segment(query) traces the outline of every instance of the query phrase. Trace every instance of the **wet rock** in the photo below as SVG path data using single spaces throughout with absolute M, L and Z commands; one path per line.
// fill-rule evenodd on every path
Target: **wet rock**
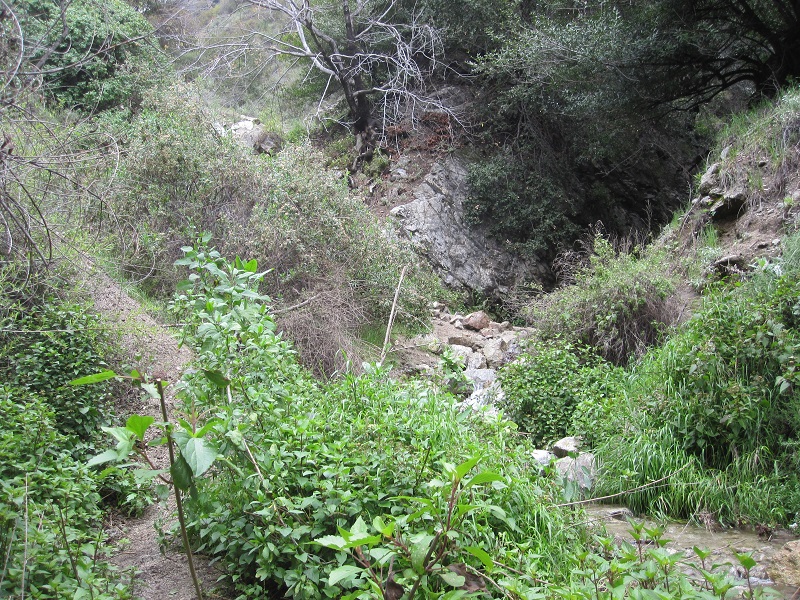
M 493 369 L 483 368 L 467 368 L 464 373 L 467 378 L 472 381 L 475 391 L 488 389 L 491 384 L 495 382 L 498 373 Z
M 795 586 L 800 586 L 800 540 L 787 542 L 774 556 L 771 565 L 769 568 L 769 575 L 774 581 L 788 585 Z
M 566 437 L 554 443 L 551 449 L 555 456 L 559 458 L 567 457 L 569 454 L 576 453 L 579 451 L 581 444 L 581 439 L 577 436 L 569 436 L 571 437 Z
M 555 458 L 554 454 L 546 450 L 537 449 L 532 451 L 532 458 L 542 466 L 547 466 L 550 464 L 551 460 Z

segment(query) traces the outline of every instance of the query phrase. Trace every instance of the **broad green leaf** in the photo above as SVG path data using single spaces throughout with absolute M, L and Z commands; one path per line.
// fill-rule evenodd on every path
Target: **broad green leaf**
M 382 517 L 376 516 L 373 520 L 372 524 L 375 529 L 385 537 L 390 537 L 393 535 L 396 525 L 396 521 L 390 521 L 388 525 L 385 522 Z
M 386 564 L 392 556 L 396 556 L 395 552 L 387 548 L 380 547 L 378 548 L 373 548 L 369 550 L 369 555 L 379 564 Z
M 74 386 L 93 384 L 117 377 L 117 374 L 111 370 L 103 370 L 105 371 L 75 379 L 69 382 L 69 385 Z
M 122 445 L 130 444 L 131 449 L 133 446 L 132 437 L 134 433 L 125 427 L 100 427 L 104 432 L 109 434 L 117 440 Z M 120 447 L 118 444 L 118 450 Z
M 343 565 L 333 570 L 329 576 L 328 585 L 333 586 L 343 580 L 362 573 L 363 569 L 362 568 L 350 565 Z
M 487 573 L 491 573 L 494 567 L 494 563 L 490 555 L 486 551 L 479 547 L 475 546 L 470 546 L 463 549 L 481 561 Z
M 741 566 L 748 570 L 753 569 L 757 564 L 753 557 L 748 553 L 734 553 L 737 559 Z
M 344 549 L 352 548 L 364 545 L 371 546 L 379 543 L 383 540 L 381 536 L 372 536 L 365 533 L 356 533 L 351 536 Z
M 202 438 L 189 438 L 185 445 L 181 450 L 181 454 L 190 468 L 195 477 L 200 477 L 209 469 L 214 462 L 218 454 L 217 450 L 210 440 Z
M 201 438 L 219 423 L 220 423 L 220 419 L 212 419 L 202 427 L 202 428 L 195 432 L 194 437 Z
M 476 466 L 480 459 L 480 458 L 476 456 L 459 465 L 455 467 L 455 471 L 456 475 L 459 480 L 463 479 L 464 477 L 470 470 Z
M 442 580 L 449 585 L 453 587 L 460 587 L 464 585 L 465 581 L 465 577 L 451 571 L 445 571 L 439 574 Z
M 368 532 L 368 528 L 363 518 L 359 516 L 352 526 L 351 531 L 352 534 L 365 534 Z
M 134 414 L 129 417 L 126 423 L 126 428 L 137 436 L 140 440 L 144 441 L 144 436 L 147 430 L 154 421 L 155 419 L 151 416 L 143 416 Z
M 424 573 L 424 561 L 427 555 L 434 536 L 429 534 L 419 534 L 412 539 L 411 552 L 411 557 L 412 567 L 416 573 L 420 574 Z
M 230 380 L 223 375 L 221 371 L 217 370 L 212 370 L 202 369 L 205 376 L 211 383 L 220 388 L 226 388 L 230 384 Z
M 152 383 L 142 383 L 141 387 L 151 398 L 156 400 L 160 400 L 160 395 L 157 388 L 156 384 Z
M 343 550 L 347 544 L 347 542 L 344 538 L 340 536 L 336 536 L 328 535 L 315 539 L 313 542 L 326 547 L 337 550 Z
M 93 466 L 106 463 L 108 462 L 120 460 L 118 452 L 114 450 L 109 449 L 102 453 L 93 457 L 87 462 L 87 466 Z M 127 453 L 122 459 L 127 458 Z
M 500 475 L 496 473 L 487 471 L 483 471 L 471 479 L 466 483 L 464 487 L 468 488 L 472 486 L 499 481 L 504 481 L 504 478 Z
M 174 484 L 176 488 L 182 491 L 187 491 L 192 483 L 192 469 L 180 453 L 175 462 L 170 469 L 170 473 Z
M 167 469 L 154 470 L 156 469 L 137 469 L 133 471 L 134 480 L 135 480 L 137 484 L 143 484 L 148 483 L 160 475 L 167 473 Z
M 481 507 L 478 505 L 463 504 L 459 504 L 456 509 L 455 516 L 456 521 L 466 514 Z

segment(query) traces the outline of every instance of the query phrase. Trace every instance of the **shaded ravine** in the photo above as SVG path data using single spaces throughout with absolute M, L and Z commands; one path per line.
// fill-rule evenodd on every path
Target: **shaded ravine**
M 157 375 L 171 384 L 179 380 L 184 369 L 194 356 L 187 347 L 180 347 L 164 326 L 151 317 L 134 298 L 127 294 L 120 285 L 95 267 L 88 267 L 83 271 L 82 284 L 94 302 L 94 309 L 108 325 L 120 354 L 119 361 L 129 363 L 143 374 Z M 164 548 L 159 545 L 157 526 L 171 524 L 174 518 L 174 500 L 166 504 L 160 503 L 149 507 L 140 518 L 116 518 L 110 522 L 108 533 L 118 550 L 110 560 L 123 571 L 132 574 L 134 597 L 146 600 L 191 600 L 196 598 L 187 562 L 178 540 Z M 118 412 L 124 417 L 133 413 L 152 416 L 158 421 L 162 420 L 159 402 L 144 395 L 131 395 L 117 405 Z M 221 596 L 209 593 L 221 573 L 201 557 L 194 557 L 206 599 Z M 169 462 L 166 446 L 154 447 L 151 456 L 158 467 L 168 468 Z M 174 385 L 167 385 L 167 410 L 173 415 L 175 407 Z

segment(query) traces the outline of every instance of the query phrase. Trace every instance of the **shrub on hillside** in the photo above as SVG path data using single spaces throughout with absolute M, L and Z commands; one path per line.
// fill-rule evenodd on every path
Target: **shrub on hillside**
M 167 66 L 166 60 L 152 38 L 153 30 L 148 21 L 123 0 L 106 0 L 100 3 L 89 0 L 77 0 L 67 3 L 20 0 L 14 6 L 24 37 L 24 57 L 29 63 L 29 71 L 41 71 L 49 96 L 69 108 L 77 107 L 87 111 L 102 110 L 122 105 L 130 101 L 137 102 L 148 81 Z
M 0 301 L 6 301 L 5 310 L 0 316 L 0 380 L 13 387 L 31 394 L 38 394 L 52 408 L 56 425 L 61 433 L 72 437 L 73 443 L 89 441 L 104 421 L 104 413 L 108 405 L 108 388 L 105 384 L 92 389 L 70 387 L 66 384 L 75 378 L 106 368 L 104 356 L 108 351 L 108 342 L 99 319 L 79 305 L 66 303 L 52 295 L 21 300 L 19 293 L 22 282 L 8 278 L 0 289 Z M 46 287 L 36 287 L 40 291 L 45 291 Z
M 592 347 L 600 356 L 617 365 L 624 365 L 633 357 L 638 357 L 662 338 L 665 328 L 676 322 L 680 312 L 670 296 L 676 287 L 677 278 L 666 252 L 653 246 L 643 251 L 617 253 L 610 242 L 601 236 L 597 236 L 588 264 L 575 266 L 571 284 L 536 299 L 521 310 L 528 322 L 537 326 L 545 339 L 559 338 Z
M 708 292 L 700 310 L 659 348 L 651 350 L 632 371 L 628 388 L 630 402 L 618 404 L 607 422 L 626 423 L 597 450 L 605 466 L 601 493 L 616 493 L 669 477 L 669 489 L 648 488 L 624 497 L 626 502 L 639 512 L 657 511 L 675 517 L 705 518 L 731 524 L 745 522 L 786 523 L 800 513 L 800 482 L 796 474 L 800 468 L 800 394 L 796 361 L 800 348 L 800 261 L 800 234 L 785 239 L 783 260 L 764 264 L 750 279 L 733 285 L 719 284 Z
M 786 450 L 795 445 L 800 432 L 800 393 L 797 389 L 796 357 L 800 352 L 800 335 L 795 316 L 800 305 L 800 278 L 796 271 L 779 276 L 768 268 L 741 287 L 719 288 L 708 294 L 700 311 L 661 348 L 651 353 L 638 370 L 639 379 L 654 421 L 666 424 L 687 451 L 700 457 L 705 466 L 723 468 L 741 456 L 752 456 L 755 461 L 786 457 Z
M 265 290 L 276 302 L 281 325 L 296 341 L 305 362 L 327 373 L 344 366 L 346 353 L 360 364 L 356 332 L 365 321 L 386 322 L 403 266 L 407 268 L 399 300 L 398 322 L 415 327 L 427 319 L 426 306 L 430 299 L 447 296 L 428 266 L 417 258 L 409 244 L 381 225 L 359 198 L 351 194 L 344 180 L 322 167 L 324 157 L 307 144 L 290 145 L 274 157 L 256 156 L 213 130 L 210 117 L 197 102 L 187 102 L 191 87 L 154 95 L 130 129 L 131 144 L 124 163 L 126 184 L 119 187 L 114 203 L 116 218 L 126 233 L 134 230 L 135 241 L 126 245 L 128 262 L 152 292 L 164 295 L 174 290 L 174 282 L 179 279 L 171 264 L 180 257 L 180 248 L 194 242 L 199 231 L 211 233 L 215 245 L 224 256 L 253 256 L 269 272 L 264 281 Z

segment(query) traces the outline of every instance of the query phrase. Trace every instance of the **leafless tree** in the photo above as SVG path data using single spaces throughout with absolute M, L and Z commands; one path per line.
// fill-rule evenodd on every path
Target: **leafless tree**
M 398 0 L 338 0 L 318 2 L 311 0 L 243 0 L 259 14 L 271 16 L 275 26 L 241 30 L 236 36 L 223 36 L 182 46 L 184 55 L 194 54 L 190 68 L 202 69 L 209 73 L 231 70 L 231 65 L 252 53 L 260 51 L 266 62 L 280 56 L 303 60 L 313 69 L 328 78 L 316 110 L 321 114 L 326 100 L 334 90 L 342 91 L 348 110 L 346 124 L 351 127 L 363 154 L 370 152 L 375 139 L 387 126 L 405 122 L 415 126 L 425 111 L 442 112 L 461 126 L 465 122 L 458 108 L 448 105 L 433 93 L 432 79 L 446 72 L 443 46 L 438 30 L 424 19 L 421 13 L 399 6 Z

